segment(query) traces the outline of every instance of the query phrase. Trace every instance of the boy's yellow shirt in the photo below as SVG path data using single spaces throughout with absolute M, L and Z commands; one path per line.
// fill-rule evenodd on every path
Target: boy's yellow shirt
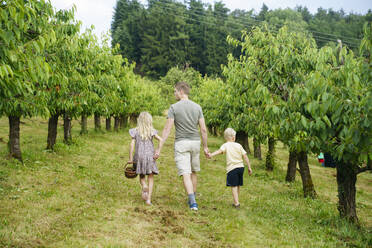
M 227 166 L 226 169 L 226 173 L 227 173 L 236 168 L 243 167 L 244 167 L 243 159 L 243 155 L 247 153 L 246 152 L 242 146 L 238 143 L 234 142 L 225 142 L 220 148 L 220 150 L 224 153 L 226 153 L 226 162 Z

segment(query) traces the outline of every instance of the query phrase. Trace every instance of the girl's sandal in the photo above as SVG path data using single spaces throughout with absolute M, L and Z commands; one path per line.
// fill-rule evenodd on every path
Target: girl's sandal
M 148 188 L 143 188 L 142 193 L 142 199 L 145 201 L 147 201 L 148 195 Z

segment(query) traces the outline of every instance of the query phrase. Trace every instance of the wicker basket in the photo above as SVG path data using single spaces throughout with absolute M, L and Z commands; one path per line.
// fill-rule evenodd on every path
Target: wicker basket
M 129 164 L 127 163 L 124 168 L 124 171 L 125 177 L 129 178 L 133 178 L 137 177 L 136 171 L 133 166 L 128 167 Z

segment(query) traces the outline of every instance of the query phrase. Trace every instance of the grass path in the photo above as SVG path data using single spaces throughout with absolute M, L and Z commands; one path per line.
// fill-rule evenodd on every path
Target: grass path
M 141 199 L 138 179 L 130 180 L 123 177 L 123 166 L 128 157 L 129 137 L 128 130 L 118 133 L 97 133 L 92 131 L 82 138 L 78 134 L 80 127 L 76 120 L 73 124 L 73 138 L 76 143 L 68 147 L 62 143 L 62 131 L 61 122 L 55 153 L 46 152 L 47 121 L 43 119 L 26 119 L 21 127 L 21 137 L 24 165 L 6 158 L 7 151 L 6 146 L 8 127 L 7 119 L 0 118 L 0 190 L 0 247 L 372 247 L 372 173 L 366 173 L 359 175 L 357 185 L 357 211 L 362 225 L 360 229 L 346 223 L 338 218 L 337 205 L 337 189 L 334 169 L 319 167 L 315 158 L 310 158 L 312 176 L 319 198 L 315 200 L 303 198 L 300 178 L 298 174 L 295 183 L 289 184 L 284 182 L 288 153 L 281 144 L 277 145 L 275 172 L 268 173 L 264 169 L 264 162 L 251 158 L 253 174 L 250 178 L 246 172 L 240 198 L 242 207 L 239 211 L 231 208 L 232 198 L 230 190 L 225 187 L 224 157 L 220 156 L 213 160 L 201 159 L 202 170 L 199 175 L 198 200 L 201 209 L 196 213 L 188 211 L 184 192 L 173 161 L 173 136 L 167 141 L 158 163 L 160 174 L 155 177 L 155 186 L 153 198 L 153 206 L 146 206 Z M 211 151 L 217 149 L 224 141 L 218 137 L 210 137 L 208 142 Z M 166 119 L 162 117 L 154 117 L 155 128 L 161 131 Z M 87 128 L 93 129 L 92 120 Z

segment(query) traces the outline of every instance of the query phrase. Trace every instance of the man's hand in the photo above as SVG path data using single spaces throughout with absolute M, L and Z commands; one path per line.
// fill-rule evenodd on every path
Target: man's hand
M 161 150 L 157 149 L 154 154 L 153 158 L 156 160 L 160 157 L 160 151 Z
M 208 157 L 209 151 L 208 147 L 204 147 L 204 153 L 207 158 L 210 158 Z
M 248 168 L 248 174 L 251 175 L 252 175 L 252 170 L 249 166 Z

